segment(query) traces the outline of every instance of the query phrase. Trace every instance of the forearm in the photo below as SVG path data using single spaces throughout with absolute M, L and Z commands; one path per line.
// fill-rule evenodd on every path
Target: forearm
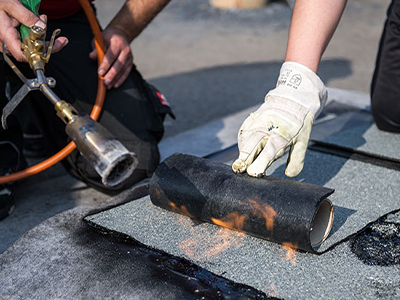
M 290 27 L 288 43 L 285 61 L 290 61 L 299 63 L 306 66 L 315 72 L 317 72 L 321 58 L 327 46 L 335 31 L 345 7 L 347 0 L 297 0 L 294 7 L 291 25 Z
M 123 32 L 128 40 L 130 42 L 140 34 L 143 30 L 154 18 L 171 0 L 127 0 L 121 9 L 118 13 L 113 19 L 107 27 L 107 28 L 111 27 L 119 30 Z

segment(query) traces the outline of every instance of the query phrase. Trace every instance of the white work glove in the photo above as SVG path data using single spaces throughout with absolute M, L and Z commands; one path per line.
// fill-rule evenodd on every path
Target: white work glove
M 266 96 L 263 104 L 243 122 L 238 134 L 239 157 L 232 165 L 233 171 L 237 173 L 247 172 L 250 176 L 259 177 L 263 176 L 266 170 L 275 160 L 283 155 L 285 150 L 290 147 L 290 151 L 285 174 L 290 177 L 298 176 L 302 169 L 313 122 L 323 108 L 327 98 L 327 91 L 321 79 L 310 69 L 298 63 L 286 62 L 282 65 L 276 88 L 270 91 Z

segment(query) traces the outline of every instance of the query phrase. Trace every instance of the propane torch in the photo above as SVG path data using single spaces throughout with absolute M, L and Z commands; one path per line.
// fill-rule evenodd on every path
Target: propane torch
M 50 77 L 46 77 L 44 73 L 45 65 L 49 61 L 56 36 L 62 31 L 58 29 L 53 32 L 48 46 L 46 48 L 45 37 L 46 33 L 44 29 L 38 26 L 34 26 L 29 29 L 29 33 L 23 38 L 22 46 L 22 50 L 29 63 L 36 77 L 32 79 L 27 79 L 7 55 L 5 42 L 3 40 L 3 56 L 5 61 L 12 69 L 24 84 L 3 109 L 3 113 L 1 119 L 2 127 L 7 130 L 7 118 L 30 91 L 36 90 L 40 90 L 44 95 L 54 106 L 57 115 L 66 125 L 65 130 L 67 134 L 75 143 L 77 148 L 85 159 L 93 166 L 97 173 L 101 176 L 103 184 L 108 187 L 112 187 L 121 183 L 131 175 L 138 163 L 136 154 L 127 150 L 111 133 L 98 123 L 92 119 L 86 114 L 78 112 L 72 105 L 61 99 L 50 89 L 56 86 L 56 80 Z

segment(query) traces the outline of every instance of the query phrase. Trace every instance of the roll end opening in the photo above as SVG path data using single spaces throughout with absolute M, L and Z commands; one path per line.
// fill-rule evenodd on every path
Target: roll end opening
M 315 214 L 311 224 L 310 241 L 312 247 L 315 247 L 321 244 L 328 236 L 331 230 L 333 222 L 334 216 L 334 207 L 329 199 L 324 199 L 320 204 Z

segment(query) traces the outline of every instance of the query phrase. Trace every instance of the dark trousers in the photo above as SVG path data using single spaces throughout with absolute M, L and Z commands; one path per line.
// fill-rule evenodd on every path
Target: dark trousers
M 96 188 L 110 194 L 114 194 L 143 179 L 152 175 L 159 161 L 159 154 L 157 144 L 164 132 L 163 119 L 169 108 L 162 105 L 154 89 L 144 81 L 138 71 L 134 67 L 129 77 L 120 88 L 107 91 L 105 103 L 99 122 L 106 128 L 131 151 L 137 154 L 139 161 L 138 166 L 129 180 L 122 185 L 115 188 L 105 188 L 96 172 L 76 150 L 67 158 L 62 163 L 70 174 Z M 72 104 L 80 112 L 90 113 L 97 93 L 97 62 L 89 59 L 88 55 L 91 50 L 92 33 L 84 13 L 80 12 L 73 16 L 59 20 L 50 20 L 48 26 L 48 37 L 56 27 L 61 29 L 62 35 L 68 37 L 70 43 L 58 53 L 52 55 L 45 71 L 46 76 L 55 78 L 57 82 L 54 92 L 62 99 Z M 65 125 L 56 115 L 53 106 L 38 90 L 30 93 L 15 111 L 18 120 L 36 124 L 48 142 L 47 146 L 55 153 L 65 146 L 70 141 L 65 132 Z M 20 80 L 16 77 L 8 66 L 3 66 L 0 81 L 1 85 L 0 90 L 4 92 L 6 81 L 9 85 L 8 89 L 13 95 L 21 85 Z M 10 139 L 21 140 L 21 131 L 13 115 L 10 128 L 6 133 L 0 128 L 0 139 Z M 17 65 L 27 78 L 33 78 L 33 73 L 27 64 L 21 64 Z M 3 92 L 0 99 L 1 110 L 6 102 Z
M 371 108 L 374 119 L 379 129 L 391 132 L 400 132 L 400 1 L 393 0 L 388 9 L 387 16 L 379 47 L 376 63 L 375 71 L 373 77 L 371 87 Z

